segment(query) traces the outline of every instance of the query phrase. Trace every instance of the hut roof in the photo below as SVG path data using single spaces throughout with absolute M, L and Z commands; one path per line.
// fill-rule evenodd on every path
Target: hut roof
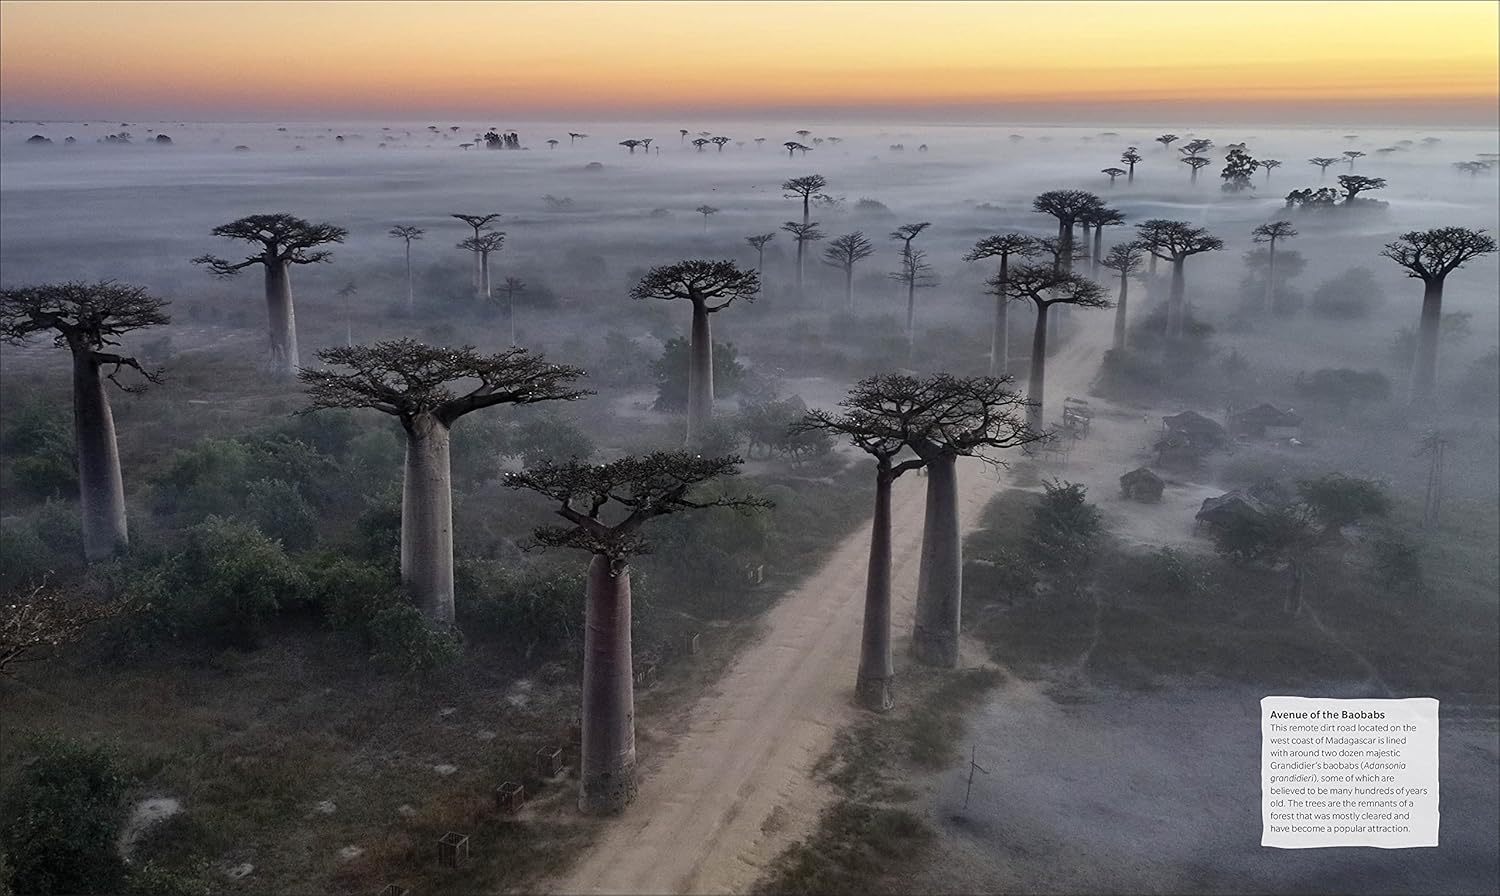
M 1238 519 L 1252 518 L 1259 519 L 1266 517 L 1268 512 L 1264 504 L 1255 498 L 1238 490 L 1234 490 L 1219 496 L 1204 499 L 1195 519 L 1215 524 L 1225 523 Z

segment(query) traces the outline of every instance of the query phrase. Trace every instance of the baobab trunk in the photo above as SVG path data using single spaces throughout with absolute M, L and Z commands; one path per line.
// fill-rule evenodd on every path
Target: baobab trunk
M 73 355 L 73 389 L 75 432 L 80 488 L 84 553 L 87 561 L 103 560 L 128 550 L 127 520 L 119 458 L 112 415 L 98 363 L 87 348 L 82 348 Z
M 873 711 L 887 711 L 893 704 L 890 688 L 894 674 L 891 640 L 891 496 L 893 482 L 887 463 L 878 471 L 864 613 L 861 655 L 856 688 L 856 694 L 860 705 Z
M 1093 261 L 1091 251 L 1091 234 L 1094 229 L 1087 223 L 1081 224 L 1082 234 L 1082 249 L 1092 266 Z
M 299 367 L 299 361 L 293 301 L 290 280 L 290 266 L 288 262 L 271 260 L 265 263 L 265 288 L 268 311 L 270 348 L 272 365 L 279 372 L 294 376 Z
M 845 285 L 846 303 L 847 310 L 853 311 L 854 306 L 853 294 L 852 287 L 852 265 L 846 269 Z
M 455 622 L 450 457 L 450 428 L 432 414 L 422 414 L 403 421 L 407 436 L 401 531 L 401 579 L 428 620 L 442 626 L 451 626 Z
M 1091 261 L 1090 276 L 1097 277 L 1100 260 L 1102 257 L 1102 240 L 1103 226 L 1099 225 L 1094 228 L 1093 250 L 1091 257 Z
M 701 436 L 712 415 L 712 406 L 714 390 L 711 335 L 709 313 L 703 303 L 694 301 L 690 349 L 690 363 L 688 375 L 688 425 L 687 440 L 690 445 L 694 444 Z
M 597 553 L 591 560 L 587 581 L 584 671 L 581 724 L 582 729 L 579 808 L 587 814 L 613 814 L 622 811 L 636 795 L 630 578 L 628 566 Z
M 1027 394 L 1027 426 L 1039 432 L 1043 424 L 1043 401 L 1045 382 L 1045 358 L 1047 347 L 1048 312 L 1051 305 L 1040 305 L 1037 309 L 1037 314 L 1033 338 Z
M 1184 307 L 1185 287 L 1184 264 L 1186 259 L 1175 259 L 1172 268 L 1171 290 L 1169 298 L 1167 320 L 1167 337 L 1169 341 L 1181 338 L 1183 334 L 1185 311 Z
M 410 313 L 414 311 L 414 288 L 411 261 L 411 255 L 410 242 L 408 241 L 406 245 L 405 259 L 406 263 L 406 277 L 408 281 L 408 290 L 407 311 Z
M 929 462 L 926 501 L 926 521 L 920 565 L 912 648 L 915 658 L 926 665 L 957 669 L 961 604 L 961 536 L 959 528 L 957 493 L 957 456 L 942 453 Z
M 1127 342 L 1127 330 L 1128 274 L 1122 273 L 1114 323 L 1113 342 L 1113 349 L 1117 351 L 1125 350 Z
M 1419 330 L 1417 350 L 1413 371 L 1411 395 L 1413 406 L 1426 407 L 1430 402 L 1434 393 L 1440 330 L 1443 280 L 1425 282 Z
M 475 287 L 477 300 L 488 301 L 491 295 L 490 280 L 487 253 L 477 253 L 478 269 Z
M 1006 295 L 1006 287 L 1008 279 L 1008 257 L 1002 257 L 995 295 L 996 305 L 991 344 L 989 372 L 990 377 L 1004 376 L 1008 371 L 1008 299 Z
M 1274 239 L 1269 242 L 1267 279 L 1263 302 L 1263 311 L 1269 317 L 1274 311 L 1274 292 L 1276 265 L 1275 242 Z
M 472 286 L 477 296 L 481 288 L 482 272 L 482 262 L 480 253 L 476 250 L 473 254 Z
M 508 291 L 507 296 L 506 309 L 510 343 L 513 347 L 517 345 L 514 302 L 514 291 Z
M 805 243 L 801 240 L 797 240 L 797 256 L 796 287 L 798 299 L 801 300 L 805 298 L 804 285 L 804 251 Z
M 907 313 L 906 325 L 908 346 L 907 359 L 908 366 L 913 362 L 914 352 L 914 307 L 915 285 L 915 274 L 912 278 L 908 280 Z

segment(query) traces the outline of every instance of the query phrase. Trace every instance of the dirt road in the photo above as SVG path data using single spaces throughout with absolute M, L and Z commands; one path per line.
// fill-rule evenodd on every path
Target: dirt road
M 868 524 L 841 543 L 825 566 L 768 613 L 765 635 L 741 654 L 712 693 L 693 707 L 687 729 L 658 763 L 642 757 L 647 767 L 636 802 L 609 827 L 566 877 L 547 889 L 560 893 L 728 893 L 746 891 L 783 847 L 807 834 L 832 795 L 810 775 L 813 765 L 830 746 L 837 729 L 857 717 L 852 701 L 858 654 L 870 530 Z M 909 637 L 923 523 L 924 478 L 909 474 L 897 481 L 893 496 L 893 574 L 896 650 L 904 654 Z M 1109 337 L 1109 314 L 1080 315 L 1086 328 L 1049 363 L 1048 419 L 1056 418 L 1065 394 L 1083 395 Z M 959 464 L 960 526 L 969 532 L 995 488 L 995 477 L 976 461 Z

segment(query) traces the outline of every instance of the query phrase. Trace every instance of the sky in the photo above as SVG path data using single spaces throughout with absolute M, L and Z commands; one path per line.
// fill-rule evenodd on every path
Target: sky
M 814 120 L 903 120 L 963 123 L 1221 121 L 1300 124 L 1379 123 L 1494 127 L 1500 120 L 1500 2 L 1471 2 L 974 2 L 730 2 L 171 2 L 0 2 L 0 118 L 234 121 L 420 119 L 505 120 L 639 120 L 693 116 L 717 120 L 798 117 Z

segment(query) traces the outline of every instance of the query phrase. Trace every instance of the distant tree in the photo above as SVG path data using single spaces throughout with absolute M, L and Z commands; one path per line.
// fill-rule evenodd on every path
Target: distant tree
M 309 411 L 332 408 L 369 408 L 397 417 L 406 433 L 406 456 L 403 489 L 401 537 L 401 578 L 425 616 L 439 626 L 452 627 L 454 620 L 452 504 L 449 452 L 451 426 L 463 415 L 497 405 L 576 399 L 592 393 L 574 387 L 574 380 L 584 375 L 581 369 L 548 363 L 541 355 L 514 348 L 495 355 L 480 355 L 471 347 L 453 348 L 433 347 L 408 339 L 321 350 L 318 357 L 332 369 L 299 371 L 310 400 Z M 469 390 L 454 393 L 462 385 Z
M 1186 314 L 1184 265 L 1187 258 L 1193 255 L 1223 249 L 1222 239 L 1211 236 L 1204 228 L 1194 228 L 1186 222 L 1161 219 L 1151 219 L 1137 226 L 1139 238 L 1156 257 L 1173 263 L 1171 290 L 1168 307 L 1166 336 L 1169 342 L 1181 339 L 1184 331 Z
M 560 143 L 560 141 L 554 138 L 549 138 L 546 142 L 549 147 L 549 150 L 555 150 Z
M 1095 276 L 1102 253 L 1102 235 L 1104 226 L 1116 226 L 1125 223 L 1124 214 L 1118 210 L 1104 206 L 1086 209 L 1078 218 L 1084 229 L 1085 242 L 1091 230 L 1093 238 L 1092 247 L 1088 254 L 1090 261 L 1090 276 Z
M 810 207 L 813 201 L 826 195 L 824 191 L 827 185 L 826 179 L 820 175 L 814 174 L 785 180 L 780 187 L 784 190 L 784 198 L 800 200 L 802 205 L 802 229 L 803 233 L 812 232 L 813 226 L 810 221 Z M 797 238 L 797 251 L 796 286 L 799 299 L 804 296 L 805 256 L 805 242 L 823 238 L 820 232 L 816 237 Z
M 1223 182 L 1222 189 L 1227 192 L 1240 192 L 1254 189 L 1252 181 L 1253 174 L 1260 163 L 1243 150 L 1236 148 L 1230 150 L 1226 158 L 1226 163 L 1221 175 Z
M 759 149 L 765 142 L 767 138 L 761 137 L 756 137 L 753 141 Z
M 818 227 L 818 222 L 801 223 L 792 221 L 784 222 L 780 229 L 791 234 L 797 246 L 798 269 L 797 274 L 797 290 L 799 297 L 804 294 L 803 283 L 803 273 L 801 264 L 806 252 L 806 244 L 822 240 L 825 235 Z
M 782 144 L 784 148 L 788 149 L 789 158 L 793 157 L 796 151 L 801 151 L 805 154 L 810 148 L 800 143 L 793 141 L 789 141 Z
M 1058 271 L 1071 271 L 1074 254 L 1074 240 L 1073 227 L 1083 214 L 1103 208 L 1105 203 L 1094 193 L 1078 190 L 1053 190 L 1039 194 L 1032 202 L 1033 211 L 1052 215 L 1058 222 L 1058 237 L 1059 253 L 1056 257 Z
M 718 151 L 722 152 L 724 145 L 730 142 L 731 138 L 723 136 L 716 136 L 710 139 L 709 141 L 716 145 Z
M 489 229 L 491 222 L 501 217 L 499 213 L 480 215 L 454 214 L 450 216 L 463 221 L 473 229 L 473 239 L 477 241 L 483 231 Z M 472 253 L 473 257 L 473 266 L 471 280 L 472 291 L 476 295 L 480 295 L 483 288 L 483 262 L 479 251 L 475 249 Z
M 1171 144 L 1180 138 L 1174 134 L 1164 134 L 1154 138 L 1154 141 L 1162 144 L 1164 148 L 1169 148 Z
M 859 230 L 855 232 L 837 237 L 831 241 L 824 251 L 824 263 L 843 271 L 845 278 L 845 307 L 852 310 L 854 306 L 852 282 L 854 265 L 874 253 L 874 246 Z
M 1136 147 L 1132 146 L 1126 149 L 1122 154 L 1120 161 L 1128 166 L 1127 178 L 1127 183 L 1133 183 L 1134 177 L 1134 168 L 1143 158 L 1138 151 Z
M 1117 351 L 1124 350 L 1127 346 L 1127 325 L 1128 285 L 1130 276 L 1139 269 L 1147 254 L 1146 246 L 1138 241 L 1132 241 L 1113 245 L 1108 254 L 1100 261 L 1100 265 L 1119 273 L 1119 292 L 1115 307 L 1115 315 L 1112 348 Z
M 515 296 L 526 291 L 526 283 L 520 278 L 513 276 L 507 276 L 501 286 L 501 290 L 505 295 L 506 303 L 505 308 L 510 345 L 514 347 L 517 343 L 515 305 Z
M 641 141 L 634 138 L 620 141 L 619 145 L 626 147 L 628 151 L 628 154 L 632 155 L 637 147 L 641 145 Z
M 704 138 L 699 137 L 694 139 L 692 142 L 698 152 L 703 152 L 705 147 L 711 142 Z
M 1110 179 L 1110 186 L 1113 187 L 1118 176 L 1126 174 L 1126 170 L 1114 167 L 1101 169 L 1101 173 L 1106 174 Z
M 801 129 L 794 132 L 801 138 L 805 140 L 810 136 L 812 132 L 806 129 Z
M 568 135 L 570 139 L 570 146 L 574 144 L 577 139 L 585 139 L 588 135 L 581 133 L 573 132 L 569 132 Z
M 759 274 L 743 271 L 731 261 L 688 260 L 671 265 L 652 268 L 632 290 L 631 299 L 683 300 L 690 303 L 692 310 L 691 349 L 687 427 L 687 442 L 690 447 L 698 444 L 711 417 L 714 394 L 712 341 L 709 315 L 722 311 L 739 298 L 752 303 L 759 289 Z
M 1320 179 L 1325 176 L 1327 168 L 1339 160 L 1333 157 L 1316 157 L 1308 160 L 1310 164 L 1314 165 L 1320 169 Z
M 1430 408 L 1434 395 L 1443 292 L 1446 277 L 1477 257 L 1498 251 L 1496 241 L 1485 231 L 1459 227 L 1446 227 L 1422 231 L 1407 232 L 1397 241 L 1386 244 L 1380 254 L 1404 268 L 1408 276 L 1424 281 L 1423 303 L 1420 320 L 1417 352 L 1413 372 L 1411 398 L 1414 408 Z
M 346 345 L 352 345 L 352 305 L 354 296 L 359 292 L 355 281 L 349 280 L 337 291 L 337 295 L 344 300 L 344 310 L 346 321 Z
M 1040 249 L 1032 237 L 1014 232 L 985 237 L 978 240 L 963 260 L 971 262 L 989 258 L 999 258 L 999 268 L 995 276 L 987 282 L 990 294 L 995 297 L 995 311 L 989 359 L 989 376 L 1007 376 L 1009 364 L 1008 353 L 1008 305 L 1011 300 L 1007 291 L 1010 258 L 1033 258 Z
M 651 548 L 641 532 L 646 523 L 659 516 L 714 507 L 728 507 L 745 512 L 770 505 L 763 499 L 725 494 L 699 494 L 701 485 L 737 474 L 741 461 L 737 456 L 706 458 L 679 451 L 624 458 L 604 464 L 582 463 L 549 464 L 506 476 L 507 487 L 532 491 L 558 503 L 557 512 L 569 525 L 536 529 L 535 537 L 543 546 L 581 549 L 591 554 L 587 583 L 581 722 L 579 809 L 592 815 L 622 812 L 636 794 L 630 558 Z M 615 523 L 605 522 L 606 511 L 618 519 Z
M 414 285 L 411 261 L 411 241 L 420 240 L 425 232 L 422 228 L 406 225 L 397 225 L 388 232 L 390 237 L 404 240 L 406 272 L 406 276 L 408 287 L 407 310 L 410 314 L 414 309 Z
M 1266 175 L 1266 180 L 1269 181 L 1271 171 L 1281 166 L 1282 162 L 1275 159 L 1266 159 L 1258 161 L 1259 167 L 1265 171 Z
M 1321 187 L 1317 189 L 1307 188 L 1291 191 L 1286 195 L 1285 208 L 1299 208 L 1303 210 L 1328 210 L 1337 206 L 1340 194 L 1336 189 Z
M 765 246 L 774 239 L 775 233 L 766 233 L 747 237 L 746 240 L 757 252 L 757 259 L 756 272 L 758 276 L 762 274 L 763 270 L 764 252 Z
M 719 209 L 705 204 L 694 209 L 703 217 L 703 223 L 704 231 L 707 232 L 708 220 L 709 216 L 718 212 Z
M 680 143 L 686 140 L 686 138 L 690 132 L 686 129 L 679 129 L 680 139 Z
M 653 142 L 654 138 L 640 138 L 640 143 L 644 150 L 649 151 L 651 143 Z
M 1345 193 L 1345 205 L 1353 204 L 1359 193 L 1381 189 L 1386 186 L 1386 180 L 1382 178 L 1375 178 L 1349 174 L 1337 176 L 1340 187 Z
M 1201 156 L 1206 151 L 1213 146 L 1213 141 L 1203 138 L 1198 138 L 1191 141 L 1179 148 L 1179 152 L 1188 158 Z
M 1453 167 L 1461 172 L 1468 173 L 1471 177 L 1475 177 L 1481 173 L 1486 173 L 1491 169 L 1492 165 L 1486 161 L 1478 160 L 1467 161 L 1454 163 Z
M 1366 155 L 1364 152 L 1353 150 L 1349 150 L 1342 153 L 1346 159 L 1351 172 L 1357 159 Z
M 1181 161 L 1189 166 L 1191 171 L 1190 183 L 1196 183 L 1198 172 L 1203 168 L 1211 164 L 1211 161 L 1201 156 L 1189 156 L 1181 159 Z
M 1051 306 L 1060 304 L 1086 308 L 1107 308 L 1112 305 L 1104 296 L 1104 288 L 1090 279 L 1043 264 L 1039 265 L 1021 265 L 1012 269 L 1006 284 L 1007 295 L 1013 301 L 1030 301 L 1036 308 L 1036 320 L 1033 338 L 1027 394 L 1027 426 L 1040 432 L 1044 419 L 1045 365 L 1047 346 L 1047 318 Z
M 252 243 L 257 247 L 253 254 L 237 263 L 207 253 L 192 259 L 192 263 L 206 265 L 215 276 L 227 278 L 252 265 L 262 265 L 265 277 L 265 295 L 268 309 L 271 361 L 274 368 L 286 375 L 295 374 L 299 363 L 290 271 L 292 265 L 323 263 L 331 257 L 331 252 L 317 247 L 333 243 L 342 243 L 348 231 L 332 224 L 315 224 L 284 213 L 250 215 L 212 229 L 213 235 Z
M 457 247 L 473 252 L 480 260 L 480 276 L 475 296 L 478 301 L 487 301 L 491 295 L 491 282 L 490 278 L 489 255 L 502 249 L 506 236 L 505 232 L 493 231 L 486 231 L 475 237 L 467 238 L 458 243 Z
M 1265 291 L 1262 310 L 1267 316 L 1274 311 L 1274 293 L 1276 282 L 1276 253 L 1278 241 L 1298 237 L 1298 232 L 1289 221 L 1279 220 L 1256 226 L 1252 232 L 1253 243 L 1267 243 L 1268 253 L 1268 271 L 1266 276 Z
M 145 369 L 134 357 L 109 351 L 123 334 L 171 322 L 165 310 L 168 303 L 150 296 L 141 288 L 101 281 L 97 283 L 71 282 L 0 290 L 0 341 L 20 346 L 39 333 L 51 333 L 55 346 L 68 348 L 72 357 L 72 386 L 74 437 L 79 482 L 85 559 L 92 562 L 125 552 L 129 545 L 126 508 L 116 434 L 105 379 L 128 392 L 142 391 L 144 385 L 123 385 L 117 377 L 123 367 L 133 368 L 147 383 L 160 383 L 159 372 Z

